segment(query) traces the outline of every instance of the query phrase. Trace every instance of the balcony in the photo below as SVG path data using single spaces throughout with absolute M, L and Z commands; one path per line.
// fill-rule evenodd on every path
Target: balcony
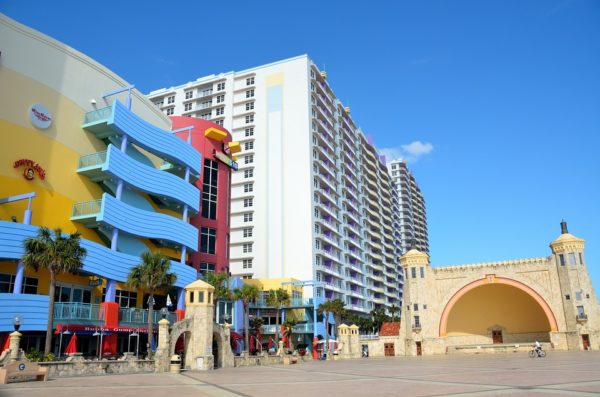
M 583 313 L 579 313 L 578 315 L 577 313 L 576 319 L 578 323 L 586 323 L 588 321 L 588 317 L 587 314 Z
M 202 161 L 200 153 L 185 141 L 174 135 L 169 131 L 163 130 L 147 122 L 132 112 L 125 105 L 115 100 L 111 106 L 86 113 L 84 117 L 82 128 L 95 135 L 98 139 L 107 140 L 112 137 L 128 136 L 131 142 L 156 155 L 163 158 L 172 163 L 190 167 L 195 173 L 200 173 Z
M 130 269 L 137 265 L 140 260 L 139 256 L 131 255 L 112 250 L 98 243 L 82 238 L 81 246 L 86 249 L 87 254 L 83 261 L 82 273 L 111 279 L 121 282 L 125 282 Z M 0 257 L 6 259 L 19 260 L 24 253 L 23 242 L 26 238 L 34 237 L 39 229 L 34 226 L 0 220 Z M 45 329 L 46 325 L 48 309 L 48 297 L 43 295 L 13 294 L 0 294 L 0 316 L 2 315 L 3 309 L 2 295 L 10 295 L 14 306 L 15 299 L 26 299 L 25 303 L 19 305 L 25 306 L 30 304 L 36 307 L 31 312 L 44 312 L 43 327 L 40 329 Z M 177 274 L 176 287 L 182 288 L 189 284 L 197 279 L 197 270 L 183 263 L 171 261 L 171 270 Z M 36 318 L 31 319 L 33 325 Z M 10 325 L 10 320 L 5 323 Z M 45 300 L 45 307 L 42 305 Z
M 293 327 L 292 332 L 294 334 L 298 334 L 307 333 L 312 334 L 314 331 L 314 323 L 308 323 L 304 324 L 298 324 Z M 276 330 L 276 325 L 272 324 L 270 325 L 263 325 L 261 328 L 261 333 L 264 335 L 270 334 L 274 335 Z
M 412 325 L 412 331 L 415 332 L 420 332 L 422 328 L 421 329 L 421 324 L 417 323 Z
M 71 220 L 76 221 L 92 228 L 105 224 L 136 236 L 149 238 L 175 245 L 184 245 L 195 253 L 198 248 L 198 231 L 195 227 L 188 223 L 169 215 L 139 209 L 120 201 L 105 192 L 102 199 L 74 204 Z
M 144 164 L 126 155 L 110 143 L 107 151 L 99 152 L 83 156 L 79 160 L 77 172 L 88 177 L 95 182 L 115 178 L 123 180 L 126 184 L 151 195 L 168 207 L 175 210 L 183 205 L 187 205 L 194 213 L 199 211 L 200 193 L 196 187 L 182 179 L 170 173 L 164 172 Z
M 314 302 L 312 298 L 292 298 L 289 305 L 284 306 L 281 308 L 300 308 L 313 307 Z M 259 299 L 249 305 L 252 308 L 274 308 L 268 305 L 264 299 Z
M 139 328 L 147 327 L 148 321 L 148 310 L 144 309 L 134 308 L 119 308 L 119 325 L 123 326 L 134 327 L 141 327 Z M 156 325 L 162 318 L 161 314 L 159 310 L 153 309 L 153 324 Z M 167 316 L 167 320 L 172 324 L 178 321 L 177 314 L 170 311 Z
M 104 325 L 105 321 L 104 313 L 101 309 L 99 304 L 92 304 L 73 302 L 54 303 L 54 324 L 63 323 L 85 325 L 95 325 L 99 326 Z

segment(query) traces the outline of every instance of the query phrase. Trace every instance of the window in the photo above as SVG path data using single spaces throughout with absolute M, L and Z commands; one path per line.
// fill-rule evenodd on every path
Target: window
M 570 295 L 568 294 L 566 294 L 565 297 L 566 300 L 570 300 Z
M 174 108 L 170 108 L 166 109 L 166 115 L 173 115 L 174 113 Z
M 194 291 L 190 291 L 189 297 L 189 301 L 190 303 L 194 303 L 194 295 L 195 295 Z
M 245 164 L 248 164 L 253 163 L 253 155 L 246 155 L 244 159 Z
M 252 259 L 247 259 L 243 260 L 243 268 L 246 269 L 252 268 Z
M 423 278 L 424 278 L 424 267 L 420 267 L 420 277 Z
M 246 79 L 246 84 L 247 86 L 252 85 L 255 83 L 255 77 L 251 77 Z
M 581 301 L 582 299 L 582 293 L 579 291 L 577 291 L 576 294 L 576 299 L 577 301 Z
M 244 275 L 243 274 L 242 279 L 252 279 L 252 275 Z
M 244 191 L 245 193 L 252 192 L 253 190 L 253 184 L 251 183 L 246 183 L 248 184 L 244 184 Z
M 252 150 L 254 146 L 253 145 L 253 141 L 249 141 L 244 144 L 244 149 L 247 150 Z
M 205 159 L 204 163 L 202 197 L 202 217 L 209 219 L 216 219 L 217 196 L 218 168 L 218 162 L 209 159 Z
M 212 94 L 213 90 L 209 88 L 210 89 L 204 89 L 201 91 L 201 95 L 199 96 L 203 97 L 208 96 Z
M 154 103 L 156 106 L 160 108 L 161 107 L 165 104 L 164 103 L 161 99 L 161 101 L 158 101 Z
M 218 83 L 217 86 L 217 91 L 220 91 L 225 89 L 225 82 L 221 82 L 223 83 Z
M 244 208 L 251 207 L 253 206 L 253 199 L 251 198 L 247 198 L 249 199 L 244 199 Z
M 199 269 L 202 274 L 205 274 L 209 272 L 214 272 L 215 270 L 215 264 L 212 263 L 202 262 L 200 264 L 200 269 Z
M 246 128 L 245 131 L 245 137 L 249 137 L 254 135 L 254 128 Z
M 249 102 L 245 104 L 246 111 L 253 110 L 254 108 L 254 102 Z
M 254 97 L 254 91 L 253 89 L 251 90 L 247 90 L 246 93 L 246 98 L 249 98 Z
M 414 268 L 411 268 L 411 274 L 412 278 L 416 278 L 416 268 L 412 267 Z
M 14 291 L 14 287 L 15 275 L 0 273 L 0 293 L 11 293 Z M 37 278 L 28 277 L 24 277 L 22 286 L 21 293 L 28 294 L 37 294 L 38 280 Z
M 421 326 L 420 321 L 420 320 L 419 316 L 414 316 L 414 325 L 415 327 L 419 327 Z
M 244 178 L 252 178 L 253 176 L 253 170 L 251 169 L 247 170 L 244 170 Z
M 216 97 L 216 102 L 219 103 L 223 103 L 225 99 L 225 95 L 220 95 Z
M 216 114 L 217 116 L 225 114 L 224 113 L 224 107 L 218 107 L 220 108 L 216 108 Z
M 251 228 L 244 228 L 243 231 L 243 237 L 252 237 L 253 233 L 253 229 Z
M 215 255 L 216 237 L 216 230 L 211 228 L 201 227 L 201 231 L 200 252 L 202 253 L 211 254 Z
M 568 262 L 570 266 L 576 266 L 576 258 L 574 253 L 568 253 Z
M 198 303 L 203 303 L 204 301 L 204 291 L 197 291 L 198 295 Z
M 253 214 L 251 213 L 245 213 L 244 216 L 244 222 L 249 222 L 253 221 Z
M 584 307 L 582 306 L 577 306 L 577 315 L 580 317 L 584 317 L 585 315 Z
M 175 96 L 169 96 L 167 99 L 167 103 L 170 104 L 176 103 L 175 102 Z
M 414 304 L 413 305 L 413 309 L 414 311 L 418 311 L 418 304 L 416 303 Z
M 254 121 L 254 115 L 247 115 L 245 118 L 245 120 L 246 124 L 251 123 L 255 122 Z
M 583 259 L 581 251 L 579 254 L 579 260 L 581 265 L 583 265 Z
M 559 254 L 559 258 L 560 264 L 561 266 L 565 266 L 565 259 L 563 254 Z
M 211 118 L 211 112 L 207 113 L 200 114 L 199 118 L 207 120 Z
M 138 296 L 137 292 L 129 291 L 125 290 L 117 289 L 115 293 L 115 302 L 119 304 L 119 307 L 124 308 L 136 308 L 137 304 L 137 296 Z M 103 289 L 102 299 L 104 302 L 106 294 L 106 288 Z
M 222 119 L 218 120 L 215 120 L 214 123 L 218 125 L 223 126 L 224 124 L 224 120 Z
M 187 111 L 192 110 L 192 103 L 186 103 L 184 106 L 184 110 Z
M 245 243 L 247 244 L 243 244 L 243 253 L 251 253 L 252 251 L 252 243 Z
M 193 98 L 193 91 L 186 91 L 185 94 L 185 99 L 189 99 Z

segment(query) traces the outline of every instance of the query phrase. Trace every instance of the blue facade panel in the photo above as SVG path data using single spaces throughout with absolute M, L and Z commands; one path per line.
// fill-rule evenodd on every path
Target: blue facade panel
M 184 245 L 189 249 L 195 252 L 198 250 L 198 231 L 195 227 L 188 223 L 169 215 L 142 210 L 120 201 L 105 192 L 102 199 L 102 212 L 97 216 L 97 221 L 104 222 L 132 235 L 154 239 L 169 241 L 175 244 Z
M 140 257 L 118 252 L 95 242 L 85 239 L 81 239 L 81 246 L 87 250 L 82 271 L 89 274 L 104 278 L 112 279 L 121 282 L 125 282 L 130 269 L 140 263 Z M 38 227 L 5 221 L 0 221 L 0 259 L 8 259 L 17 260 L 21 258 L 24 252 L 23 242 L 26 238 L 35 237 Z M 197 271 L 193 268 L 179 262 L 171 261 L 171 272 L 177 274 L 176 287 L 184 287 L 197 279 Z M 18 293 L 13 296 L 20 296 Z
M 172 162 L 189 166 L 189 168 L 199 174 L 201 170 L 201 156 L 199 152 L 189 144 L 169 132 L 156 127 L 140 118 L 132 112 L 124 105 L 118 101 L 113 102 L 113 111 L 107 123 L 108 127 L 120 134 L 128 135 L 135 143 L 156 155 L 167 158 Z
M 22 323 L 19 331 L 35 331 L 44 330 L 47 328 L 49 301 L 49 297 L 46 295 L 20 294 L 0 293 L 0 332 L 10 332 L 14 331 L 13 324 L 13 318 L 19 314 L 22 318 Z
M 158 170 L 143 164 L 128 156 L 112 145 L 108 146 L 107 157 L 102 169 L 140 190 L 147 193 L 168 197 L 187 205 L 197 212 L 199 211 L 200 193 L 196 187 L 182 179 L 170 173 Z

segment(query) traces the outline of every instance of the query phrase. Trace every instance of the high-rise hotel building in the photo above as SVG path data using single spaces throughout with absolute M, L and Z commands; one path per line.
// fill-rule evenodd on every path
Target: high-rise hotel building
M 401 249 L 403 254 L 410 250 L 413 241 L 417 250 L 424 253 L 429 253 L 429 245 L 425 202 L 421 191 L 413 175 L 404 160 L 399 159 L 388 162 L 388 168 L 394 184 L 396 188 L 399 201 L 399 229 L 401 236 Z
M 241 71 L 207 76 L 179 86 L 152 91 L 148 96 L 166 115 L 178 115 L 207 119 L 223 126 L 232 133 L 232 140 L 240 142 L 242 151 L 237 155 L 239 169 L 232 174 L 231 193 L 230 272 L 246 278 L 292 278 L 317 281 L 313 294 L 317 300 L 341 298 L 349 309 L 366 314 L 373 309 L 400 304 L 402 275 L 399 270 L 400 236 L 394 228 L 394 213 L 399 207 L 389 172 L 373 144 L 356 126 L 350 115 L 350 109 L 343 105 L 327 82 L 326 73 L 320 71 L 308 56 L 304 55 Z

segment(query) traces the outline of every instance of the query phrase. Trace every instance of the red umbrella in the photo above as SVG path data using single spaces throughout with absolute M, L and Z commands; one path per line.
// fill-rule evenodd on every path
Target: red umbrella
M 64 354 L 69 354 L 76 353 L 77 351 L 77 337 L 76 333 L 74 333 L 65 349 Z
M 274 341 L 273 340 L 270 336 L 269 338 L 268 343 L 268 348 L 269 350 L 273 348 Z
M 7 333 L 6 338 L 2 347 L 0 350 L 0 354 L 1 353 L 5 350 L 9 349 L 10 345 L 10 337 Z

